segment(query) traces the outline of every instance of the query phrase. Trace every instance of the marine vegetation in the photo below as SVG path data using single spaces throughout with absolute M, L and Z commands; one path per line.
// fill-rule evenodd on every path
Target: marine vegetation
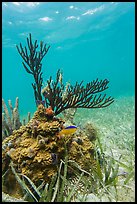
M 41 41 L 40 44 L 40 49 L 38 52 L 37 49 L 38 48 L 37 39 L 33 44 L 32 40 L 31 33 L 27 39 L 28 50 L 26 46 L 23 48 L 22 44 L 16 46 L 19 53 L 24 61 L 25 62 L 22 62 L 25 69 L 28 73 L 33 75 L 35 82 L 36 83 L 32 83 L 32 85 L 34 90 L 35 100 L 37 105 L 40 103 L 46 104 L 46 107 L 52 106 L 51 107 L 54 112 L 56 116 L 57 115 L 63 111 L 70 108 L 103 108 L 108 106 L 115 101 L 114 100 L 111 96 L 107 97 L 106 98 L 106 94 L 102 95 L 97 93 L 102 92 L 107 89 L 108 89 L 108 85 L 109 81 L 107 79 L 101 80 L 96 79 L 88 83 L 84 86 L 83 81 L 79 83 L 77 81 L 75 85 L 70 85 L 69 83 L 65 86 L 62 81 L 63 79 L 61 71 L 59 69 L 57 72 L 55 81 L 52 80 L 52 76 L 48 81 L 47 79 L 47 85 L 41 92 L 43 79 L 42 76 L 42 64 L 41 62 L 43 58 L 47 53 L 50 47 L 45 44 Z M 44 97 L 44 100 L 42 99 L 42 93 Z
M 107 202 L 119 202 L 125 200 L 128 202 L 128 197 L 130 196 L 130 201 L 135 199 L 131 197 L 133 194 L 133 187 L 129 186 L 130 180 L 134 179 L 134 165 L 129 165 L 122 161 L 121 156 L 118 160 L 114 158 L 113 154 L 108 155 L 104 154 L 104 148 L 101 143 L 99 137 L 97 139 L 97 146 L 95 146 L 95 152 L 96 168 L 91 172 L 88 170 L 84 170 L 78 163 L 73 160 L 69 160 L 66 153 L 63 160 L 62 158 L 58 165 L 57 172 L 52 177 L 50 182 L 41 182 L 37 187 L 35 184 L 28 176 L 17 171 L 13 162 L 10 162 L 10 179 L 11 185 L 9 185 L 7 181 L 7 186 L 14 189 L 14 190 L 10 191 L 10 197 L 7 193 L 2 193 L 2 198 L 3 202 L 27 202 L 25 201 L 34 202 L 80 202 L 84 201 Z M 9 169 L 3 176 L 4 184 L 7 179 Z M 68 172 L 70 172 L 70 168 L 74 176 L 68 177 Z M 16 186 L 16 193 L 14 182 L 17 181 Z M 23 194 L 23 198 L 19 198 L 21 194 Z M 124 166 L 124 171 L 122 170 Z
M 43 198 L 37 190 L 42 184 L 45 191 L 50 191 L 48 196 L 54 195 L 47 201 L 63 201 L 69 187 L 66 189 L 65 184 L 69 179 L 73 179 L 76 175 L 80 175 L 76 187 L 84 175 L 89 175 L 98 170 L 98 163 L 95 155 L 95 142 L 97 135 L 96 130 L 89 124 L 85 125 L 86 131 L 81 129 L 75 124 L 73 122 L 73 117 L 77 108 L 103 108 L 108 106 L 114 102 L 114 99 L 110 96 L 99 94 L 107 89 L 109 81 L 107 79 L 101 80 L 96 79 L 88 83 L 84 86 L 83 81 L 74 85 L 68 83 L 64 86 L 62 73 L 59 69 L 56 75 L 56 79 L 52 81 L 52 77 L 47 81 L 47 85 L 42 89 L 43 84 L 42 71 L 42 59 L 47 53 L 50 46 L 48 46 L 42 42 L 40 42 L 40 50 L 37 52 L 38 45 L 37 40 L 33 43 L 30 33 L 27 43 L 28 47 L 23 47 L 21 43 L 17 48 L 18 51 L 24 61 L 22 62 L 25 69 L 28 73 L 33 75 L 35 81 L 32 85 L 34 91 L 35 101 L 37 106 L 37 110 L 27 124 L 22 124 L 10 132 L 10 135 L 3 140 L 2 149 L 2 157 L 3 187 L 3 192 L 8 194 L 17 198 L 22 198 L 25 190 L 27 195 L 31 194 L 35 201 L 39 201 Z M 56 116 L 63 112 L 67 112 L 68 109 L 74 109 L 74 111 L 71 115 L 71 123 L 68 127 L 64 118 Z M 74 188 L 65 201 L 70 201 L 75 190 Z M 33 186 L 36 192 L 31 192 L 28 188 Z M 48 188 L 48 183 L 52 186 Z M 93 181 L 92 186 L 94 183 L 94 179 L 90 179 Z

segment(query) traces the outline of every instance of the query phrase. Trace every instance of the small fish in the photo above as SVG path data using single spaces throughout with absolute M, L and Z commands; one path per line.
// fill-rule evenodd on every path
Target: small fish
M 62 129 L 59 133 L 59 135 L 67 135 L 75 133 L 77 129 L 77 126 L 67 126 L 66 128 Z

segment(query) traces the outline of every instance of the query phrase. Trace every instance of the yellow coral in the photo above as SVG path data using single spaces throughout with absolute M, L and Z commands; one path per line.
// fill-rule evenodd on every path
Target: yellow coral
M 33 118 L 29 122 L 26 126 L 22 126 L 19 130 L 14 131 L 13 135 L 10 136 L 3 141 L 3 155 L 2 153 L 3 161 L 3 171 L 7 170 L 8 166 L 8 161 L 6 155 L 8 154 L 9 158 L 13 161 L 15 169 L 21 173 L 27 176 L 37 185 L 41 179 L 45 181 L 45 182 L 49 182 L 54 174 L 56 173 L 60 162 L 60 159 L 64 159 L 65 155 L 65 148 L 67 148 L 68 159 L 76 161 L 83 169 L 88 170 L 94 165 L 94 161 L 93 154 L 90 153 L 94 151 L 94 146 L 85 134 L 85 133 L 80 132 L 80 135 L 72 134 L 60 138 L 56 135 L 62 128 L 63 120 L 58 118 L 54 118 L 51 120 L 47 120 L 45 113 L 45 109 L 43 105 L 40 105 L 35 113 Z M 9 175 L 6 177 L 8 183 L 9 181 L 11 171 L 9 171 Z M 14 194 L 15 192 L 16 184 L 12 184 L 14 185 Z M 10 193 L 12 196 L 12 189 L 10 189 Z M 35 125 L 35 131 L 33 130 Z

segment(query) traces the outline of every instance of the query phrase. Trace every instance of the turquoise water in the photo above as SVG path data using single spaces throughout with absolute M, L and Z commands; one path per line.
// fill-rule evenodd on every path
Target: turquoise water
M 37 2 L 3 2 L 2 5 L 2 96 L 7 104 L 10 98 L 14 104 L 15 99 L 18 95 L 20 102 L 20 113 L 24 115 L 35 110 L 35 101 L 31 84 L 33 81 L 33 77 L 26 72 L 22 64 L 22 59 L 18 53 L 16 47 L 21 42 L 25 47 L 27 38 L 30 32 L 33 40 L 43 41 L 51 46 L 47 54 L 43 60 L 43 75 L 44 83 L 51 76 L 55 77 L 56 71 L 60 68 L 63 72 L 63 76 L 64 82 L 70 81 L 72 85 L 77 81 L 79 82 L 84 80 L 85 84 L 97 78 L 102 79 L 106 78 L 110 81 L 109 86 L 108 94 L 116 98 L 123 96 L 134 96 L 135 82 L 134 76 L 135 72 L 135 3 L 131 2 L 117 2 L 119 3 L 111 2 L 56 2 L 47 3 Z

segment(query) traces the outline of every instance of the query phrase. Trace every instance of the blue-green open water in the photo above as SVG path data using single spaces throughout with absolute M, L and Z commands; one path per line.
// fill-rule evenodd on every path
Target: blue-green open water
M 44 83 L 51 76 L 55 77 L 56 71 L 60 68 L 63 72 L 63 76 L 64 82 L 70 81 L 71 84 L 84 80 L 85 84 L 97 78 L 102 79 L 108 78 L 109 82 L 109 87 L 108 94 L 116 98 L 124 96 L 134 96 L 135 82 L 134 76 L 135 72 L 135 3 L 131 2 L 63 2 L 49 2 L 45 3 L 39 2 L 3 2 L 2 5 L 2 96 L 7 104 L 9 99 L 11 99 L 14 106 L 16 96 L 17 98 L 18 95 L 20 104 L 19 105 L 21 115 L 25 115 L 29 112 L 34 112 L 36 108 L 35 101 L 31 84 L 33 82 L 33 77 L 26 72 L 22 64 L 22 59 L 18 53 L 15 45 L 21 42 L 25 47 L 27 38 L 30 32 L 33 40 L 43 41 L 51 46 L 47 54 L 43 60 L 43 67 L 42 65 Z

